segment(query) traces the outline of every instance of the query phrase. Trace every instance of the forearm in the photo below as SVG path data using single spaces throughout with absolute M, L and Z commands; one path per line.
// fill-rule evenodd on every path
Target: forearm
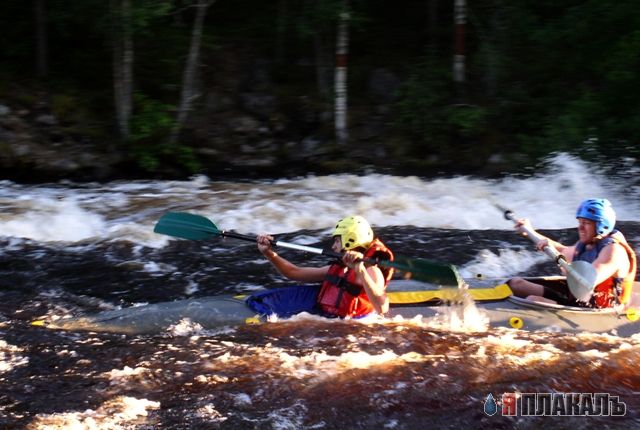
M 534 232 L 536 246 L 539 250 L 543 250 L 544 247 L 548 245 L 557 250 L 561 254 L 568 247 L 564 245 L 545 236 L 537 232 Z
M 300 282 L 321 282 L 324 278 L 328 269 L 328 266 L 320 267 L 301 267 L 294 264 L 279 255 L 271 249 L 262 253 L 273 266 L 274 266 L 279 273 L 289 279 Z
M 381 274 L 375 274 L 379 276 L 372 277 L 370 271 L 362 264 L 356 267 L 356 272 L 357 276 L 376 312 L 382 314 L 388 312 L 389 308 L 389 304 L 384 281 L 381 277 Z
M 297 266 L 280 256 L 274 251 L 271 249 L 263 253 L 267 259 L 276 269 L 280 274 L 290 279 L 295 280 L 299 280 L 295 278 Z
M 544 237 L 546 238 L 549 245 L 556 249 L 559 253 L 563 253 L 567 247 L 567 246 L 560 243 L 551 239 Z
M 541 250 L 547 245 L 549 245 L 557 250 L 557 251 L 562 253 L 567 247 L 566 246 L 547 237 L 541 234 L 532 227 L 528 219 L 522 219 L 517 222 L 516 228 L 523 236 L 528 237 L 533 241 L 537 249 Z

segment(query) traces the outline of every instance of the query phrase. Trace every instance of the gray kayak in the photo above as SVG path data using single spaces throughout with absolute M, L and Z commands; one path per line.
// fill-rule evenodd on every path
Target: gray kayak
M 532 331 L 538 331 L 576 333 L 584 332 L 599 333 L 608 333 L 623 337 L 629 337 L 640 332 L 640 282 L 635 282 L 632 298 L 629 305 L 625 307 L 602 309 L 566 306 L 529 300 L 512 295 L 500 300 L 474 301 L 476 308 L 489 317 L 489 327 L 504 327 Z M 445 309 L 453 305 L 444 304 L 430 307 L 408 306 L 391 309 L 390 316 L 401 315 L 405 318 L 410 318 L 419 315 L 426 318 L 434 318 L 445 313 Z M 527 278 L 535 282 L 545 281 L 552 282 L 564 279 L 562 277 L 554 277 Z M 471 288 L 482 288 L 481 282 L 470 280 Z
M 420 316 L 425 319 L 438 319 L 453 312 L 463 316 L 466 308 L 473 304 L 480 314 L 488 318 L 490 327 L 504 327 L 532 331 L 609 333 L 623 337 L 628 337 L 640 332 L 640 282 L 636 282 L 631 302 L 625 309 L 592 309 L 537 302 L 512 296 L 503 280 L 467 279 L 467 289 L 445 290 L 426 284 L 401 281 L 392 282 L 389 288 L 391 303 L 390 318 L 401 317 L 409 320 Z M 263 322 L 266 317 L 258 315 L 245 305 L 245 296 L 220 295 L 139 306 L 107 311 L 91 315 L 33 321 L 33 325 L 55 329 L 134 334 L 160 333 L 185 321 L 208 329 Z M 551 282 L 563 279 L 559 277 L 528 278 L 533 281 Z

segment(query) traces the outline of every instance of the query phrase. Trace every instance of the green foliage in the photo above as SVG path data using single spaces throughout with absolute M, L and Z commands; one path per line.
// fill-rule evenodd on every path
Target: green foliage
M 351 0 L 349 70 L 350 127 L 366 129 L 373 116 L 396 126 L 379 134 L 405 146 L 393 150 L 408 157 L 427 153 L 436 157 L 472 148 L 474 154 L 508 151 L 533 157 L 560 150 L 579 150 L 588 142 L 599 151 L 611 153 L 637 145 L 640 128 L 640 5 L 637 0 L 479 0 L 468 3 L 469 18 L 465 33 L 466 83 L 457 89 L 452 82 L 453 7 L 450 2 L 414 0 L 400 7 L 386 0 Z M 277 139 L 297 139 L 300 135 L 321 135 L 332 126 L 329 113 L 322 121 L 299 121 L 304 103 L 314 107 L 313 111 L 329 112 L 332 104 L 315 92 L 314 60 L 329 68 L 333 63 L 337 22 L 346 2 L 342 0 L 275 1 L 237 0 L 215 2 L 204 29 L 199 83 L 204 94 L 222 94 L 230 99 L 257 86 L 250 69 L 260 62 L 260 90 L 275 96 L 278 108 L 271 115 L 281 117 Z M 112 51 L 113 33 L 122 20 L 111 7 L 119 2 L 84 0 L 80 2 L 46 0 L 49 59 L 49 77 L 37 77 L 33 58 L 36 50 L 32 3 L 16 0 L 3 0 L 0 12 L 0 49 L 4 60 L 0 65 L 0 103 L 30 109 L 38 102 L 41 88 L 50 91 L 52 112 L 70 127 L 81 128 L 73 123 L 114 124 Z M 213 126 L 214 133 L 185 132 L 185 142 L 175 145 L 167 144 L 173 125 L 173 105 L 177 103 L 194 11 L 193 0 L 138 0 L 130 2 L 134 51 L 134 83 L 136 90 L 131 141 L 123 144 L 146 171 L 158 171 L 175 166 L 192 171 L 197 169 L 197 158 L 190 146 L 209 136 L 219 137 L 228 131 L 223 125 Z M 389 69 L 402 83 L 399 99 L 388 114 L 381 107 L 371 104 L 369 81 L 374 68 Z M 241 103 L 229 103 L 212 120 L 243 115 Z M 271 74 L 277 40 L 282 44 L 279 76 Z M 317 36 L 324 52 L 315 52 L 310 39 Z M 429 4 L 438 6 L 436 20 L 431 20 Z M 193 112 L 202 117 L 210 112 Z
M 578 150 L 588 141 L 597 141 L 600 149 L 606 152 L 623 141 L 637 138 L 640 127 L 637 113 L 640 108 L 640 102 L 636 95 L 640 76 L 640 34 L 640 4 L 632 0 L 610 1 L 595 0 L 581 1 L 574 0 L 554 1 L 515 0 L 502 5 L 489 0 L 472 7 L 470 14 L 479 13 L 474 21 L 479 36 L 477 52 L 485 55 L 490 51 L 497 57 L 499 68 L 484 57 L 473 56 L 472 76 L 485 77 L 493 73 L 499 77 L 496 94 L 474 93 L 477 99 L 491 102 L 485 105 L 491 118 L 498 119 L 493 128 L 515 143 L 514 150 L 537 155 L 541 151 Z
M 597 118 L 599 109 L 601 108 L 596 97 L 592 92 L 586 90 L 577 98 L 568 102 L 563 110 L 556 116 L 550 119 L 545 131 L 545 136 L 553 143 L 555 148 L 559 150 L 566 150 L 571 148 L 573 143 L 586 141 L 589 138 L 597 137 L 599 133 Z
M 51 108 L 52 112 L 59 120 L 64 121 L 69 120 L 73 118 L 74 114 L 78 109 L 79 102 L 76 96 L 66 93 L 56 93 L 51 96 Z
M 467 138 L 471 138 L 476 137 L 482 134 L 487 124 L 487 119 L 488 113 L 486 108 L 480 106 L 468 105 L 458 105 L 446 109 L 448 123 L 456 130 L 458 135 Z
M 134 93 L 134 105 L 135 107 L 131 122 L 131 141 L 138 142 L 151 139 L 155 139 L 168 133 L 173 125 L 173 121 L 169 112 L 175 107 L 152 99 L 138 92 Z
M 151 29 L 153 23 L 159 19 L 167 16 L 172 10 L 174 6 L 174 0 L 137 0 L 131 3 L 132 7 L 132 21 L 134 32 L 140 35 L 152 36 Z
M 172 145 L 166 141 L 157 142 L 153 145 L 149 144 L 145 145 L 138 144 L 133 146 L 133 154 L 139 166 L 146 171 L 152 173 L 158 172 L 168 167 L 181 169 L 191 174 L 197 172 L 201 169 L 201 165 L 196 156 L 192 148 L 179 144 Z
M 172 144 L 168 141 L 168 137 L 174 124 L 171 114 L 174 106 L 159 102 L 138 92 L 133 95 L 135 108 L 131 122 L 131 141 L 134 157 L 139 165 L 148 172 L 156 172 L 166 166 L 175 166 L 186 169 L 190 174 L 199 170 L 200 166 L 192 149 L 180 143 Z
M 410 79 L 406 83 L 396 106 L 398 113 L 397 129 L 408 131 L 415 145 L 414 152 L 418 154 L 437 154 L 451 157 L 455 147 L 456 142 L 473 141 L 484 135 L 488 126 L 489 111 L 486 107 L 464 103 L 456 103 L 457 97 L 453 88 L 448 79 L 450 72 L 441 65 L 431 56 L 427 56 L 414 69 Z
M 363 23 L 367 21 L 366 14 L 366 6 L 361 2 L 355 1 L 348 2 L 344 0 L 313 0 L 299 3 L 300 10 L 296 10 L 295 15 L 291 15 L 293 19 L 293 24 L 296 29 L 298 34 L 303 38 L 308 38 L 319 32 L 326 32 L 333 34 L 340 18 L 341 13 L 349 12 L 349 25 L 351 29 L 358 29 Z
M 444 144 L 449 126 L 447 119 L 447 107 L 452 99 L 452 91 L 445 78 L 446 73 L 443 67 L 434 62 L 431 58 L 427 57 L 415 67 L 410 77 L 401 91 L 401 95 L 397 105 L 398 119 L 395 125 L 401 130 L 405 130 L 426 148 L 430 150 L 437 150 Z
M 334 28 L 338 20 L 340 14 L 343 10 L 344 0 L 326 0 L 324 1 L 317 1 L 303 2 L 303 7 L 299 19 L 294 21 L 298 33 L 304 37 L 310 37 L 320 29 L 325 28 Z

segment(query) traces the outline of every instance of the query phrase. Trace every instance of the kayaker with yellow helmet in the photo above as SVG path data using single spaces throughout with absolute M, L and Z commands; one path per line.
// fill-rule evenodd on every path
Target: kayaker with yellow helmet
M 275 252 L 270 245 L 273 237 L 263 234 L 257 236 L 258 249 L 282 275 L 294 281 L 306 283 L 321 283 L 315 299 L 315 307 L 322 315 L 342 317 L 359 317 L 374 312 L 381 314 L 388 312 L 389 302 L 386 292 L 386 286 L 392 275 L 392 269 L 382 268 L 376 265 L 368 265 L 363 262 L 363 258 L 393 259 L 393 254 L 374 234 L 368 222 L 363 217 L 355 215 L 341 219 L 334 228 L 332 235 L 334 239 L 332 246 L 334 252 L 344 253 L 341 260 L 321 267 L 307 267 L 295 265 Z
M 587 303 L 577 302 L 567 287 L 561 288 L 552 288 L 531 282 L 521 278 L 514 278 L 508 281 L 514 295 L 541 301 L 554 302 L 565 305 L 605 308 L 620 304 L 625 305 L 629 303 L 637 269 L 635 254 L 620 231 L 614 229 L 616 218 L 615 212 L 607 199 L 587 199 L 581 203 L 576 212 L 579 240 L 574 245 L 568 246 L 561 244 L 535 232 L 539 240 L 536 247 L 541 250 L 550 245 L 566 258 L 567 262 L 584 261 L 592 264 L 596 272 L 595 287 L 593 295 Z M 528 219 L 522 219 L 517 222 L 516 229 L 521 232 L 525 230 L 533 231 Z

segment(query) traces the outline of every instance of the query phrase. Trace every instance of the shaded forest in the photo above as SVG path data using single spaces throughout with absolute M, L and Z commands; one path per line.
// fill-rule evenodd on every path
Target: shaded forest
M 3 178 L 22 180 L 75 179 L 91 180 L 125 177 L 186 177 L 192 174 L 252 176 L 365 171 L 424 175 L 451 173 L 494 175 L 530 167 L 551 152 L 566 151 L 588 158 L 638 157 L 640 129 L 640 5 L 637 1 L 504 0 L 410 0 L 395 2 L 380 0 L 84 0 L 78 3 L 59 0 L 3 0 L 0 10 L 0 165 Z

